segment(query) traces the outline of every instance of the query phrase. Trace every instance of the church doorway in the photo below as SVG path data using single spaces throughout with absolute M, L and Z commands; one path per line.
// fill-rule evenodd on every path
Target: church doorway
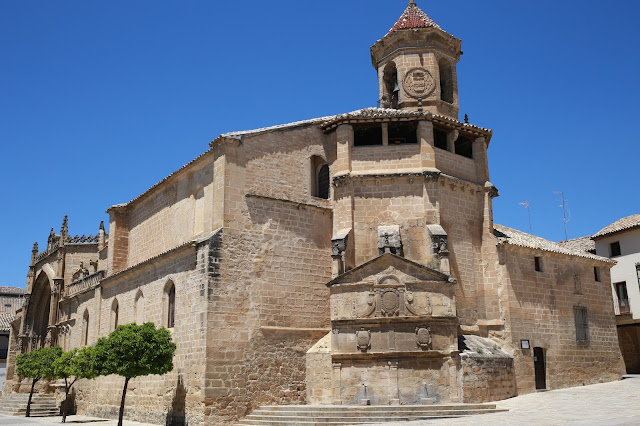
M 35 349 L 44 346 L 47 338 L 49 322 L 51 291 L 51 284 L 46 274 L 41 273 L 36 280 L 33 289 L 27 317 L 27 326 L 30 331 L 30 337 L 32 342 L 31 349 Z
M 544 352 L 543 348 L 538 347 L 534 347 L 533 352 L 534 358 L 535 378 L 536 390 L 543 390 L 547 389 L 546 384 L 546 369 L 545 365 Z

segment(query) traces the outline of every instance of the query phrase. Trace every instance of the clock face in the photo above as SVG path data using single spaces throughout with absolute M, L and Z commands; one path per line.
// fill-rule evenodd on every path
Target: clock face
M 405 75 L 403 87 L 406 94 L 411 97 L 416 98 L 420 97 L 425 98 L 431 94 L 435 89 L 435 80 L 428 70 L 424 68 L 412 68 Z

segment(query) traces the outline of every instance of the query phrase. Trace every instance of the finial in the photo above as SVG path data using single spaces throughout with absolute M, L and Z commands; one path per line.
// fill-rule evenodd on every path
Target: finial
M 68 232 L 68 217 L 66 214 L 64 217 L 62 226 L 61 230 L 61 234 L 67 234 Z
M 469 119 L 467 114 L 466 113 L 464 117 L 464 121 L 467 125 L 469 123 Z
M 37 254 L 39 250 L 38 247 L 38 243 L 36 242 L 34 242 L 33 249 L 32 248 L 32 253 Z
M 99 230 L 104 231 L 105 231 L 104 221 L 103 219 L 100 223 Z
M 415 1 L 413 0 L 409 0 L 409 5 L 414 4 L 415 6 Z

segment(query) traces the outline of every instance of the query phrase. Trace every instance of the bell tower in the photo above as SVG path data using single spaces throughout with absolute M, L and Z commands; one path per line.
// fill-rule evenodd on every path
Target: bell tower
M 446 32 L 415 4 L 414 0 L 410 0 L 409 4 L 400 18 L 383 38 L 377 41 L 371 48 L 372 63 L 378 74 L 380 107 L 407 110 L 427 111 L 457 119 L 459 111 L 456 66 L 461 54 L 461 41 Z

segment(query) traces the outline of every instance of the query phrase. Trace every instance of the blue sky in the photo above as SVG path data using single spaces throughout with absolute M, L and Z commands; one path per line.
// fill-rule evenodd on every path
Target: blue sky
M 108 206 L 127 201 L 206 150 L 209 142 L 223 132 L 261 127 L 375 106 L 377 98 L 376 72 L 371 65 L 369 47 L 386 33 L 407 6 L 404 0 L 243 1 L 238 2 L 142 0 L 98 2 L 0 1 L 0 224 L 0 285 L 24 286 L 33 241 L 44 247 L 51 226 L 58 232 L 64 215 L 68 214 L 71 234 L 95 234 Z M 528 231 L 527 211 L 519 203 L 530 201 L 534 234 L 556 241 L 564 239 L 562 212 L 555 190 L 564 190 L 570 211 L 569 238 L 591 234 L 619 218 L 640 212 L 638 194 L 640 146 L 636 125 L 640 114 L 639 1 L 548 1 L 478 0 L 416 1 L 443 29 L 461 39 L 464 53 L 458 66 L 461 115 L 468 113 L 471 123 L 495 130 L 489 151 L 491 179 L 502 195 L 494 201 L 495 222 Z

